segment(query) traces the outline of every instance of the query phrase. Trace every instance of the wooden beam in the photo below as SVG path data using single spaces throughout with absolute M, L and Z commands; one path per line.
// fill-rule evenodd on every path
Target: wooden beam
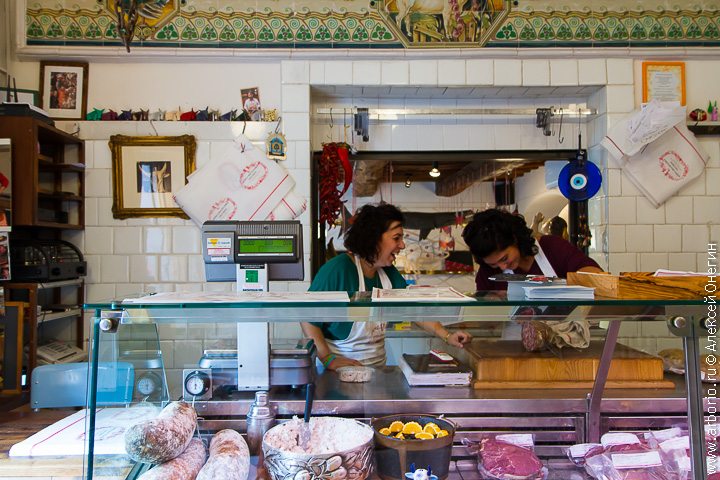
M 503 178 L 509 176 L 514 179 L 523 175 L 523 174 L 543 166 L 544 161 L 524 161 L 500 163 L 499 162 L 478 162 L 470 163 L 452 175 L 442 178 L 436 182 L 435 194 L 438 196 L 449 197 L 456 195 L 478 182 L 491 181 L 498 178 Z

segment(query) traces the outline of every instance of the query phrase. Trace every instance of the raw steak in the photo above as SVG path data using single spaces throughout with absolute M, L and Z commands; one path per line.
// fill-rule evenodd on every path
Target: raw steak
M 478 468 L 484 478 L 507 480 L 519 480 L 542 479 L 546 475 L 543 465 L 538 458 L 531 450 L 513 444 L 491 439 L 482 439 L 479 452 L 480 460 Z

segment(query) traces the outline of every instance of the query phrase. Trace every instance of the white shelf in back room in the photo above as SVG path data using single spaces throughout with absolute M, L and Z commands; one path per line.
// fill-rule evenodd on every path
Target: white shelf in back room
M 42 282 L 38 282 L 38 288 L 43 289 L 56 288 L 70 286 L 78 286 L 82 284 L 84 280 L 81 278 L 77 278 L 73 279 L 56 281 Z
M 38 324 L 45 323 L 66 318 L 70 318 L 79 316 L 83 313 L 81 308 L 72 308 L 65 311 L 56 312 L 48 311 L 43 311 L 39 313 L 38 318 Z

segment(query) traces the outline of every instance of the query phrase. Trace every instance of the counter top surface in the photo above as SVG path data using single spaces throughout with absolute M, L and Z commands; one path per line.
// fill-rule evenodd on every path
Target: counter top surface
M 525 413 L 565 413 L 584 414 L 587 407 L 587 389 L 537 389 L 483 390 L 470 387 L 410 387 L 398 367 L 383 367 L 375 370 L 372 380 L 366 383 L 342 383 L 335 372 L 325 372 L 317 377 L 315 402 L 313 406 L 313 414 L 365 416 L 395 413 L 420 412 L 451 415 L 480 414 L 486 412 Z M 603 397 L 602 412 L 647 412 L 650 407 L 659 412 L 687 412 L 683 376 L 667 374 L 665 378 L 674 382 L 676 388 L 650 389 L 606 389 Z M 198 412 L 212 411 L 221 414 L 234 414 L 245 415 L 254 397 L 253 392 L 234 392 L 228 395 L 217 389 L 212 400 L 195 402 Z M 281 415 L 303 415 L 305 399 L 303 390 L 284 387 L 270 389 L 270 399 L 277 404 Z M 654 400 L 649 407 L 647 399 Z

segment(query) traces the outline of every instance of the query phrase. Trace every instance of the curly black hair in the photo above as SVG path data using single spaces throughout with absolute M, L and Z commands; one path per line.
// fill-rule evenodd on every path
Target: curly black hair
M 498 209 L 489 209 L 475 214 L 472 219 L 463 230 L 462 236 L 474 257 L 476 262 L 481 263 L 482 259 L 495 252 L 506 248 L 512 245 L 516 245 L 522 256 L 534 256 L 538 251 L 532 231 L 527 225 L 523 217 Z
M 374 263 L 377 257 L 379 244 L 383 235 L 390 227 L 392 223 L 398 221 L 402 224 L 404 223 L 404 217 L 401 211 L 393 205 L 385 203 L 375 205 L 368 204 L 360 208 L 354 217 L 354 221 L 350 227 L 346 232 L 344 238 L 344 245 L 347 250 L 355 254 L 370 263 Z

